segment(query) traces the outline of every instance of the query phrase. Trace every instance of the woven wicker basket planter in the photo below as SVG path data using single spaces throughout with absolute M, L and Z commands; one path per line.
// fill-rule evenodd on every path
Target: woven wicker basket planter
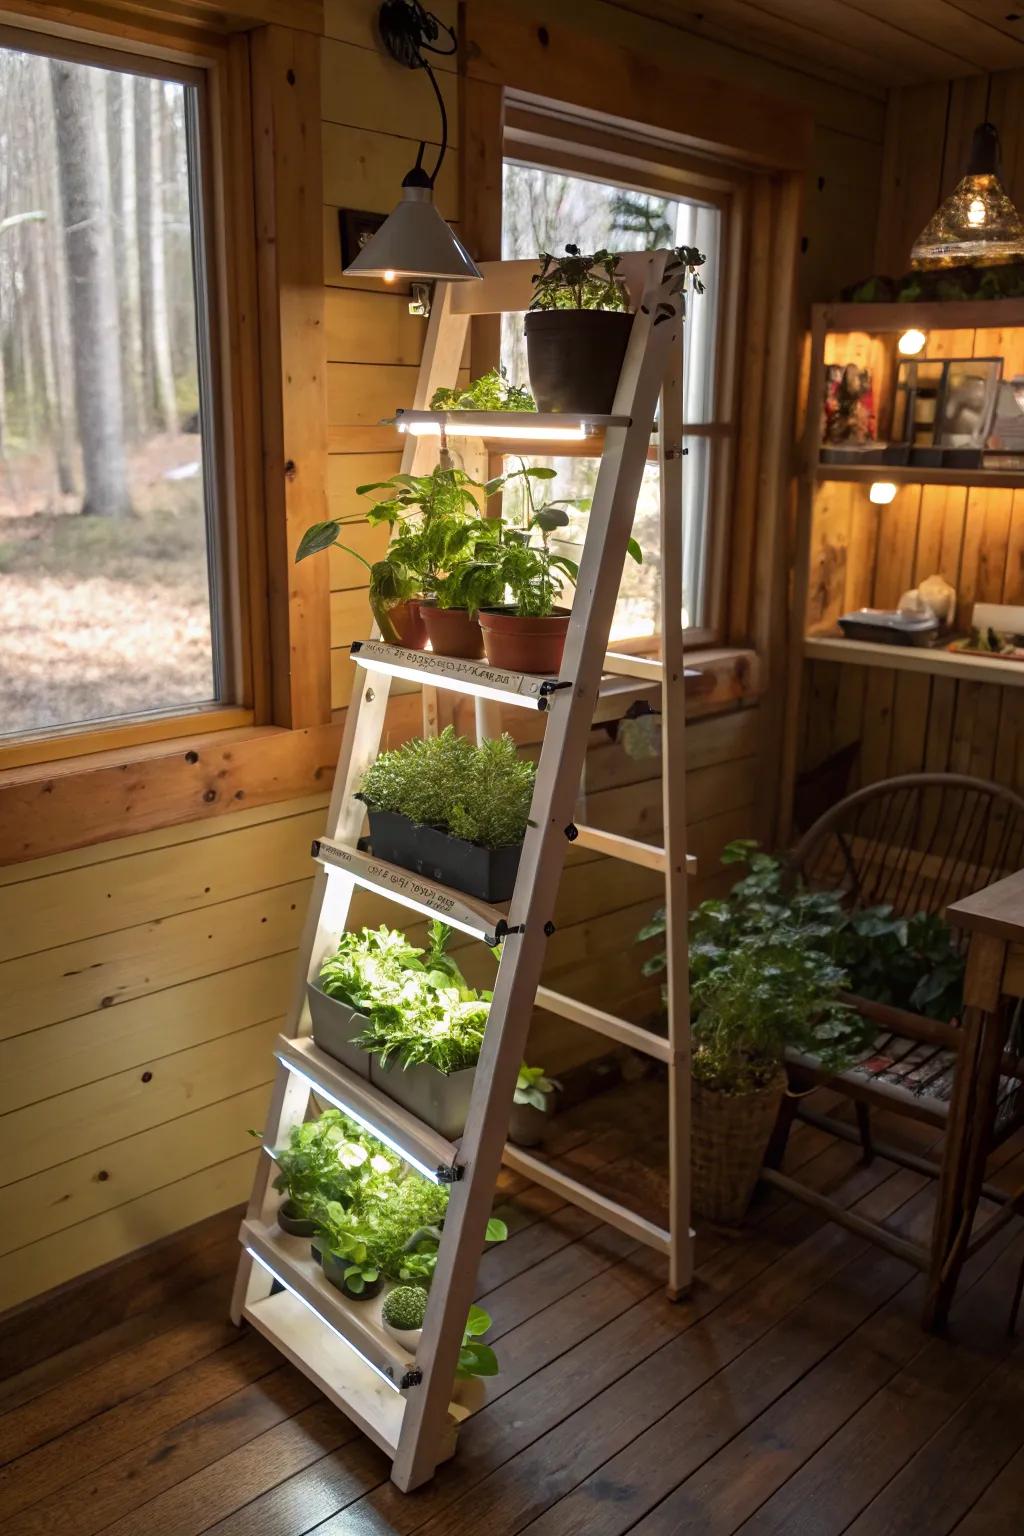
M 757 1182 L 786 1085 L 785 1071 L 780 1071 L 776 1080 L 762 1089 L 738 1096 L 708 1090 L 695 1080 L 692 1095 L 692 1196 L 695 1213 L 713 1221 L 736 1224 L 743 1219 Z

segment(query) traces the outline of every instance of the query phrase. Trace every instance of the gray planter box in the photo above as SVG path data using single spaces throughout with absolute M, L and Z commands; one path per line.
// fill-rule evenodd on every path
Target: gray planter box
M 313 1036 L 316 1046 L 364 1079 L 369 1080 L 371 1075 L 371 1055 L 361 1048 L 350 1043 L 366 1026 L 369 1020 L 355 1010 L 322 992 L 313 982 L 307 982 L 307 995 L 311 1014 Z
M 374 1085 L 448 1140 L 455 1140 L 463 1134 L 474 1080 L 474 1068 L 468 1068 L 448 1076 L 423 1063 L 404 1069 L 399 1065 L 382 1070 L 378 1058 L 373 1056 L 370 1077 Z

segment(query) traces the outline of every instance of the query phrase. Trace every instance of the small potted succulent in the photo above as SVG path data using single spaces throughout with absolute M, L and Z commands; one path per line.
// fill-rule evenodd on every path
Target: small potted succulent
M 420 1285 L 401 1284 L 392 1288 L 385 1297 L 382 1309 L 382 1323 L 386 1332 L 411 1354 L 415 1354 L 421 1335 L 429 1293 Z
M 541 411 L 605 414 L 611 413 L 633 321 L 626 289 L 617 274 L 620 258 L 604 249 L 585 255 L 576 244 L 566 244 L 564 256 L 540 253 L 541 270 L 533 277 L 534 293 L 524 321 L 531 388 Z
M 501 902 L 512 897 L 533 793 L 535 770 L 533 763 L 519 759 L 513 738 L 507 735 L 475 745 L 448 726 L 437 738 L 415 739 L 394 750 L 382 753 L 364 774 L 358 793 L 368 809 L 373 854 L 489 902 Z
M 325 958 L 316 981 L 306 983 L 315 1045 L 363 1077 L 369 1079 L 369 1057 L 352 1041 L 368 1025 L 370 1013 L 379 1002 L 399 997 L 411 973 L 424 974 L 420 958 L 425 951 L 410 944 L 405 934 L 385 926 L 342 934 L 334 951 Z
M 554 1110 L 557 1092 L 562 1086 L 556 1079 L 548 1077 L 543 1067 L 531 1067 L 523 1063 L 518 1074 L 509 1124 L 509 1140 L 518 1145 L 529 1147 L 542 1144 L 550 1117 Z

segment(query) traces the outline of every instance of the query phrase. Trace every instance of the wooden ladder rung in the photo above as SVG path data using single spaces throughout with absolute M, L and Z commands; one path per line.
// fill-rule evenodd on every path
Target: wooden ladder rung
M 672 1061 L 672 1048 L 667 1040 L 640 1026 L 617 1017 L 593 1006 L 542 986 L 536 991 L 536 1006 L 581 1025 L 665 1063 Z
M 538 1157 L 516 1146 L 507 1143 L 501 1156 L 505 1165 L 536 1183 L 561 1195 L 568 1201 L 665 1256 L 671 1253 L 671 1235 L 667 1230 L 601 1194 Z
M 664 874 L 666 867 L 666 853 L 663 847 L 590 826 L 577 824 L 575 842 L 581 847 Z M 697 861 L 692 855 L 686 855 L 686 874 L 692 877 L 697 873 Z

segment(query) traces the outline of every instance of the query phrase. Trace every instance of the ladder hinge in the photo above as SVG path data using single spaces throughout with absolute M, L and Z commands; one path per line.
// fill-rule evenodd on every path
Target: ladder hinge
M 421 1368 L 415 1367 L 405 1372 L 397 1383 L 401 1391 L 421 1384 L 423 1377 L 423 1373 Z
M 525 924 L 510 925 L 502 918 L 495 926 L 495 932 L 494 936 L 496 944 L 500 942 L 510 935 L 525 932 Z
M 568 688 L 572 686 L 568 680 L 558 681 L 549 679 L 542 682 L 540 689 L 541 696 L 546 698 L 556 691 Z
M 464 1171 L 462 1165 L 456 1164 L 452 1165 L 439 1165 L 436 1170 L 436 1176 L 439 1183 L 444 1184 L 453 1184 L 462 1180 Z

